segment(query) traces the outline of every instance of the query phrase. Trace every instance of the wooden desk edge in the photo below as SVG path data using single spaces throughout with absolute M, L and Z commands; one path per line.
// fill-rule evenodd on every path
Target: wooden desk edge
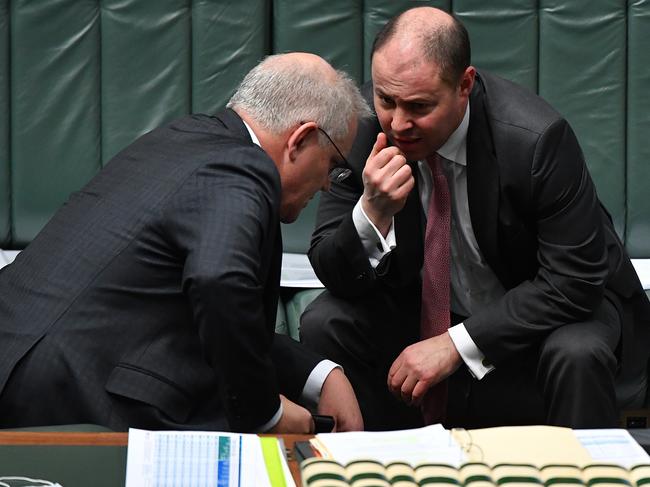
M 0 434 L 0 445 L 52 445 L 75 446 L 127 446 L 128 442 L 128 433 L 100 432 L 38 432 L 16 431 L 2 431 Z

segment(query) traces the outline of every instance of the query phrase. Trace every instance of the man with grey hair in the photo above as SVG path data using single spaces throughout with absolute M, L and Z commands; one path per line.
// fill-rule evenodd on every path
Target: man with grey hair
M 362 429 L 363 425 L 355 395 L 342 370 L 285 336 L 274 336 L 282 248 L 280 222 L 293 222 L 316 191 L 329 189 L 330 172 L 337 175 L 354 138 L 358 118 L 370 110 L 351 80 L 316 55 L 294 53 L 269 57 L 248 74 L 226 109 L 213 116 L 199 115 L 187 116 L 146 134 L 116 156 L 107 166 L 65 204 L 36 238 L 0 276 L 0 428 L 73 423 L 97 423 L 120 431 L 129 427 L 309 433 L 315 428 L 310 411 L 334 416 L 338 430 Z

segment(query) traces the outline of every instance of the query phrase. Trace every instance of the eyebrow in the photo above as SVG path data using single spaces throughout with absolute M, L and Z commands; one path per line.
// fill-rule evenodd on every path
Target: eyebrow
M 401 98 L 402 101 L 406 103 L 422 103 L 427 104 L 434 103 L 434 100 L 428 97 L 417 96 L 412 98 Z M 378 87 L 374 89 L 376 95 L 392 99 L 395 98 L 394 96 L 386 93 Z

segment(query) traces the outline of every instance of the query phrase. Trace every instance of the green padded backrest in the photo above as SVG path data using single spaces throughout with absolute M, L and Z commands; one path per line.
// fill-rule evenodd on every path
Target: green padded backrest
M 10 244 L 10 188 L 9 129 L 10 108 L 9 103 L 9 33 L 8 0 L 2 0 L 0 4 L 0 248 L 4 245 Z
M 628 130 L 626 152 L 627 168 L 627 211 L 626 244 L 633 257 L 650 257 L 650 97 L 649 93 L 650 83 L 650 0 L 636 0 L 628 2 L 629 6 L 627 21 L 628 27 L 627 98 L 626 102 L 627 112 L 626 126 Z
M 463 22 L 469 31 L 474 65 L 480 68 L 488 69 L 524 86 L 533 91 L 537 91 L 538 85 L 539 45 L 539 0 L 500 0 L 496 9 L 494 3 L 480 0 L 454 0 L 454 12 Z
M 597 186 L 601 200 L 612 214 L 619 234 L 624 235 L 625 217 L 625 153 L 626 135 L 625 131 L 626 109 L 625 97 L 626 83 L 626 4 L 618 0 L 573 0 L 569 2 L 562 0 L 541 0 L 540 31 L 539 93 L 567 117 L 577 134 L 587 159 L 591 174 Z
M 323 0 L 303 0 L 299 2 L 291 0 L 274 0 L 273 5 L 273 52 L 278 53 L 292 51 L 308 51 L 322 56 L 338 68 L 344 70 L 358 81 L 362 81 L 361 63 L 363 56 L 363 46 L 361 40 L 362 30 L 360 24 L 363 4 L 359 1 L 341 0 L 329 0 L 325 9 Z M 302 212 L 297 221 L 290 225 L 282 225 L 284 252 L 306 253 L 309 247 L 310 237 L 314 229 L 315 217 L 319 199 L 318 194 Z
M 224 105 L 244 73 L 257 63 L 269 50 L 270 3 L 262 0 L 241 0 L 237 2 L 168 0 L 102 0 L 79 2 L 75 0 L 0 0 L 0 169 L 0 247 L 20 248 L 29 243 L 69 194 L 84 185 L 112 156 L 139 136 L 166 121 L 192 111 L 212 113 Z
M 74 0 L 43 0 L 36 2 L 25 0 L 15 0 L 8 3 L 8 15 L 11 20 L 9 45 L 10 69 L 10 143 L 12 244 L 22 246 L 29 242 L 70 192 L 79 188 L 101 167 L 100 158 L 101 97 L 99 88 L 101 59 L 98 55 L 96 40 L 100 34 L 97 11 L 92 2 L 78 2 Z
M 361 82 L 369 79 L 369 53 L 374 36 L 387 19 L 407 7 L 430 4 L 455 13 L 468 26 L 473 46 L 473 63 L 536 90 L 566 116 L 578 135 L 600 195 L 633 257 L 650 257 L 650 207 L 645 187 L 650 178 L 650 99 L 646 92 L 650 82 L 650 0 L 491 0 L 300 0 L 241 0 L 233 3 L 216 0 L 112 0 L 80 2 L 76 0 L 0 0 L 0 247 L 20 248 L 27 244 L 71 192 L 79 188 L 117 152 L 141 134 L 166 121 L 189 112 L 213 112 L 223 106 L 243 74 L 267 53 L 299 50 L 318 53 Z M 295 225 L 282 227 L 286 251 L 306 252 L 317 206 L 314 200 Z
M 274 27 L 272 48 L 274 52 L 283 52 L 300 50 L 316 53 L 334 64 L 337 68 L 345 70 L 358 81 L 362 81 L 361 62 L 363 55 L 362 32 L 360 24 L 363 8 L 363 2 L 356 0 L 300 0 L 274 0 L 273 5 L 273 23 Z
M 255 0 L 229 2 L 172 0 L 140 1 L 109 0 L 102 2 L 102 104 L 105 108 L 102 122 L 103 162 L 107 161 L 134 138 L 171 119 L 192 112 L 213 112 L 225 105 L 241 77 L 268 52 L 269 21 L 267 1 Z

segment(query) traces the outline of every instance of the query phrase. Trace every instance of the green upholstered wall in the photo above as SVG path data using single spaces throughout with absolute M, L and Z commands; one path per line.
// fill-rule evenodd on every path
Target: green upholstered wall
M 650 0 L 635 0 L 629 2 L 627 21 L 628 57 L 626 83 L 627 92 L 626 103 L 626 184 L 626 244 L 632 256 L 650 257 L 650 98 L 648 90 L 650 86 L 650 16 Z
M 0 4 L 0 246 L 11 243 L 10 214 L 11 185 L 9 172 L 10 164 L 9 129 L 10 125 L 9 120 L 10 115 L 9 108 L 9 29 L 8 2 L 3 0 Z
M 650 80 L 650 0 L 439 0 L 435 1 L 399 0 L 240 0 L 236 2 L 217 0 L 0 0 L 0 248 L 20 248 L 28 243 L 71 192 L 79 188 L 116 153 L 139 135 L 166 121 L 189 112 L 214 112 L 225 103 L 243 74 L 267 53 L 302 50 L 318 53 L 361 82 L 369 78 L 369 51 L 374 35 L 389 17 L 409 6 L 434 5 L 455 13 L 468 27 L 473 45 L 473 63 L 536 90 L 568 118 L 578 135 L 600 195 L 613 216 L 618 230 L 634 257 L 650 257 L 650 206 L 645 189 L 650 177 L 650 98 L 646 93 Z M 286 251 L 303 252 L 307 249 L 316 205 L 313 201 L 296 224 L 283 229 Z

